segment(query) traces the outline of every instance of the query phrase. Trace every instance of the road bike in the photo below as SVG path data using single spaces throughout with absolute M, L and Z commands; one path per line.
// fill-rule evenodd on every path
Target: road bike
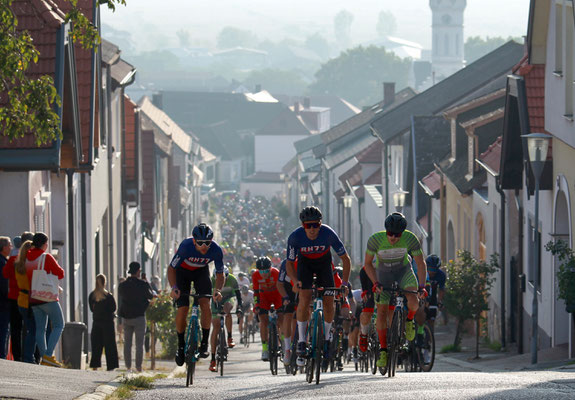
M 220 319 L 220 328 L 218 334 L 216 350 L 216 372 L 220 372 L 220 376 L 223 376 L 224 368 L 224 362 L 227 361 L 228 349 L 225 332 L 225 318 L 226 314 L 223 310 L 223 305 L 221 302 L 217 307 L 218 311 L 217 314 Z
M 424 332 L 422 336 L 419 340 L 416 340 L 416 345 L 415 349 L 416 351 L 417 357 L 421 371 L 425 372 L 429 372 L 433 368 L 435 356 L 435 342 L 433 330 L 427 320 L 424 326 Z M 431 308 L 438 306 L 429 306 Z
M 200 359 L 198 344 L 200 340 L 199 311 L 199 298 L 203 297 L 208 298 L 212 297 L 211 295 L 185 294 L 193 298 L 193 302 L 191 316 L 189 320 L 186 337 L 185 346 L 186 379 L 186 388 L 193 383 L 193 378 L 195 371 L 196 362 Z
M 270 308 L 268 316 L 269 320 L 268 329 L 268 347 L 270 368 L 272 375 L 277 375 L 278 369 L 278 359 L 282 357 L 282 353 L 280 343 L 278 329 L 278 319 L 277 312 L 273 303 Z

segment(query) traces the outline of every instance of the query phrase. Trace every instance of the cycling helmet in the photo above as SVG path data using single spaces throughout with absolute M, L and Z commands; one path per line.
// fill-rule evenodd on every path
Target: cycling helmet
M 301 210 L 299 217 L 301 222 L 316 221 L 320 221 L 322 218 L 322 214 L 319 208 L 318 208 L 314 206 L 307 206 Z
M 270 269 L 272 265 L 271 261 L 269 257 L 265 256 L 266 257 L 259 257 L 256 261 L 256 268 L 259 270 L 263 270 Z
M 440 257 L 434 254 L 430 254 L 426 259 L 426 264 L 428 268 L 428 270 L 435 271 L 441 267 L 441 261 Z
M 241 293 L 246 294 L 249 292 L 249 286 L 245 285 L 242 285 L 240 288 Z
M 407 221 L 403 215 L 398 212 L 394 212 L 386 217 L 385 222 L 385 227 L 386 231 L 397 234 L 402 233 L 406 229 L 407 225 Z
M 192 235 L 195 240 L 212 240 L 214 235 L 212 230 L 210 226 L 204 223 L 199 223 L 193 230 Z
M 238 277 L 242 278 L 247 277 L 247 274 L 245 272 L 241 271 L 238 273 Z

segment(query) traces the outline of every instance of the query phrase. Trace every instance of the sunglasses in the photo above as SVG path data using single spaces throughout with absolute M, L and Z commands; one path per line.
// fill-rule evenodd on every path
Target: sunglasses
M 195 242 L 198 246 L 202 246 L 204 245 L 209 247 L 211 245 L 212 241 L 210 240 L 196 240 Z
M 320 227 L 321 225 L 321 223 L 319 222 L 315 222 L 311 223 L 304 223 L 304 229 L 316 229 Z
M 402 233 L 397 233 L 389 232 L 390 231 L 386 232 L 387 234 L 387 236 L 391 237 L 400 238 L 402 235 Z
M 271 272 L 271 269 L 266 269 L 262 270 L 259 270 L 260 274 L 266 274 Z

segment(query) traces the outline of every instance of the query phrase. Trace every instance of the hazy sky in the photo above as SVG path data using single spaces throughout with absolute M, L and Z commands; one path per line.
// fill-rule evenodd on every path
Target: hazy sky
M 195 46 L 213 47 L 218 32 L 225 26 L 234 26 L 252 31 L 261 39 L 278 40 L 287 37 L 302 39 L 318 31 L 329 40 L 333 42 L 333 18 L 339 11 L 346 9 L 354 15 L 352 33 L 354 44 L 375 39 L 377 16 L 382 9 L 394 14 L 398 27 L 395 36 L 420 43 L 426 48 L 430 48 L 431 14 L 428 0 L 283 0 L 127 0 L 127 7 L 119 6 L 114 14 L 102 7 L 102 22 L 120 30 L 129 31 L 137 50 L 141 51 L 161 47 L 176 47 L 178 43 L 176 32 L 180 30 L 188 30 Z M 467 0 L 464 31 L 466 36 L 521 36 L 526 34 L 529 6 L 529 0 Z

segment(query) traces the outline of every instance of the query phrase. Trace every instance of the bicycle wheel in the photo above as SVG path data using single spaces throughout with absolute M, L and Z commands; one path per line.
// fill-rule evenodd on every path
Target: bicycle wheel
M 268 347 L 270 368 L 272 375 L 277 375 L 278 350 L 277 326 L 274 324 L 270 324 L 269 328 L 268 343 Z
M 226 350 L 227 344 L 226 346 L 225 331 L 223 327 L 220 330 L 219 334 L 218 357 L 218 364 L 220 375 L 221 376 L 223 376 L 224 368 L 224 363 L 226 356 Z
M 244 315 L 244 319 L 242 337 L 244 347 L 249 347 L 249 339 L 250 327 L 249 320 L 247 315 Z
M 324 340 L 324 334 L 323 315 L 321 311 L 318 311 L 316 318 L 316 352 L 315 351 L 316 368 L 315 375 L 316 385 L 319 384 L 321 372 L 322 358 L 323 354 Z
M 417 359 L 422 372 L 429 372 L 433 367 L 435 356 L 435 343 L 434 336 L 433 332 L 428 324 L 425 324 L 424 329 L 424 339 L 422 347 L 417 347 Z M 428 355 L 429 358 L 427 364 L 425 361 L 425 351 L 429 352 Z
M 193 323 L 192 328 L 192 333 L 191 337 L 192 339 L 189 344 L 186 350 L 186 367 L 187 371 L 186 376 L 186 388 L 193 383 L 193 376 L 195 372 L 196 357 L 195 356 L 197 349 L 197 326 L 195 327 Z
M 295 376 L 296 375 L 299 368 L 297 365 L 297 353 L 298 335 L 298 331 L 296 327 L 291 347 L 290 362 L 289 364 L 290 368 L 290 373 Z
M 398 349 L 400 334 L 400 318 L 400 312 L 394 312 L 390 330 L 388 336 L 388 360 L 387 365 L 388 373 L 388 377 L 392 377 L 395 376 L 395 372 L 396 366 Z

